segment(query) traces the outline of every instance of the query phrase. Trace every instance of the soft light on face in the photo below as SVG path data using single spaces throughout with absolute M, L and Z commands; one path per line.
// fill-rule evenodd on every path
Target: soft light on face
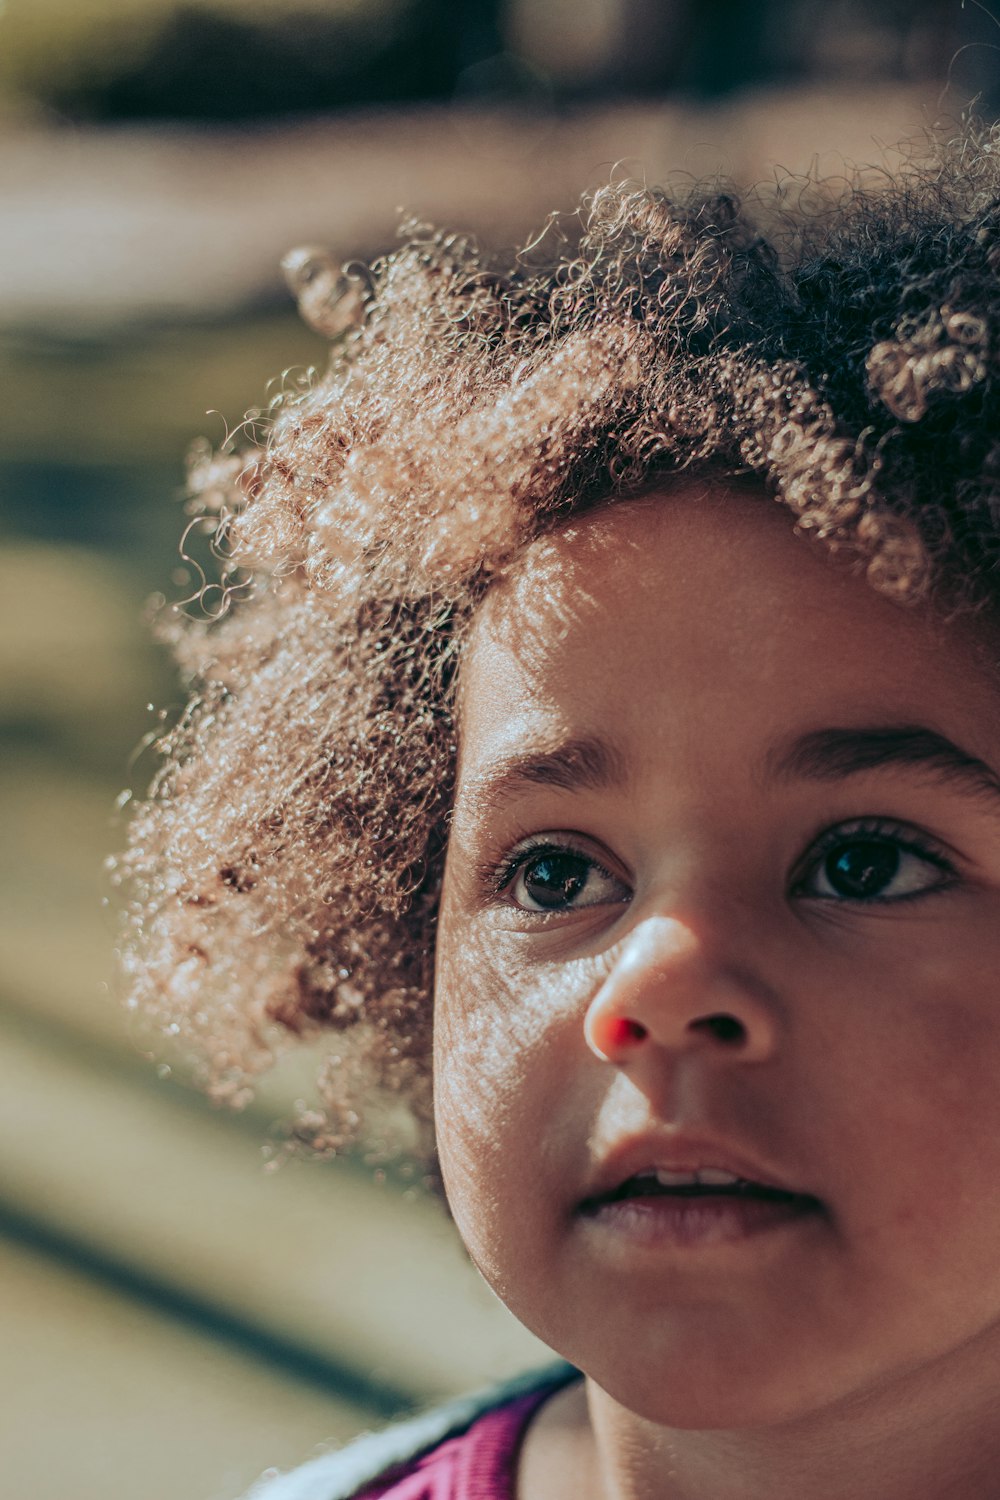
M 481 1272 L 525 1323 L 633 1413 L 678 1426 L 728 1426 L 788 1419 L 951 1360 L 955 1378 L 984 1351 L 1000 1357 L 1000 701 L 963 625 L 942 626 L 893 606 L 792 531 L 788 516 L 761 496 L 680 493 L 612 507 L 536 545 L 517 573 L 487 599 L 464 660 L 460 771 L 438 940 L 435 1067 L 437 1137 L 452 1213 Z M 652 1169 L 726 1169 L 758 1186 L 747 1196 L 720 1186 L 713 1208 L 620 1202 Z

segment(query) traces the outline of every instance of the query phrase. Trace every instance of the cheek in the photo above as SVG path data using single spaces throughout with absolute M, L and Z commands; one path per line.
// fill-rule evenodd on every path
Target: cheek
M 968 1140 L 961 1128 L 962 1119 L 1000 1119 L 1000 954 L 992 943 L 985 948 L 970 932 L 965 952 L 942 952 L 936 944 L 923 954 L 918 946 L 893 986 L 897 1004 L 882 1007 L 885 1015 L 880 1051 L 889 1067 L 898 1070 L 898 1083 L 891 1097 L 900 1116 L 912 1128 L 924 1121 L 923 1135 L 936 1135 L 942 1152 L 950 1147 L 953 1157 L 956 1138 Z M 1000 1155 L 1000 1139 L 997 1135 L 994 1154 Z M 887 992 L 892 975 L 885 976 Z
M 908 955 L 885 967 L 873 962 L 866 967 L 863 985 L 840 985 L 811 1041 L 810 1056 L 799 1061 L 815 1088 L 806 1117 L 816 1126 L 818 1141 L 839 1143 L 833 1166 L 860 1242 L 872 1249 L 899 1238 L 919 1275 L 938 1275 L 943 1260 L 954 1259 L 956 1239 L 972 1246 L 981 1230 L 993 1243 L 1000 1230 L 1000 1196 L 982 1190 L 1000 1176 L 1000 967 L 989 945 L 968 933 L 963 953 L 943 952 L 938 942 L 915 943 Z M 812 1059 L 826 1058 L 826 1068 L 818 1074 Z
M 481 1269 L 493 1279 L 483 1258 L 501 1250 L 499 1232 L 508 1239 L 511 1222 L 518 1221 L 517 1205 L 530 1201 L 544 1173 L 546 1146 L 570 1112 L 568 1100 L 576 1090 L 574 1059 L 587 1057 L 575 994 L 568 993 L 565 974 L 536 975 L 528 982 L 483 945 L 470 940 L 454 943 L 441 941 L 435 988 L 434 1035 L 435 1118 L 438 1151 L 449 1203 L 459 1231 Z
M 499 1153 L 505 1135 L 530 1113 L 534 1091 L 532 1086 L 547 1051 L 553 1012 L 543 993 L 526 994 L 519 984 L 488 966 L 471 962 L 468 950 L 459 964 L 446 962 L 439 967 L 435 996 L 434 1068 L 435 1072 L 435 1111 L 440 1153 L 453 1160 L 469 1153 Z

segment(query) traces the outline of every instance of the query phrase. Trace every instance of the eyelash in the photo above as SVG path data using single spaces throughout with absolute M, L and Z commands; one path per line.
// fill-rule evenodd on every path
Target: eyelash
M 948 886 L 957 876 L 956 868 L 937 843 L 909 825 L 881 818 L 865 818 L 835 825 L 812 840 L 804 856 L 794 868 L 789 885 L 789 894 L 803 899 L 822 900 L 848 905 L 890 904 L 908 901 Z M 931 886 L 890 897 L 833 897 L 807 893 L 805 881 L 822 869 L 825 861 L 837 847 L 867 841 L 892 844 L 903 853 L 912 854 L 938 870 L 943 878 Z M 479 870 L 480 885 L 493 901 L 501 898 L 530 860 L 547 855 L 573 855 L 589 862 L 595 871 L 612 879 L 619 878 L 587 850 L 568 840 L 560 842 L 551 836 L 541 835 L 522 842 L 500 863 L 485 863 Z M 558 907 L 547 913 L 533 908 L 522 908 L 537 916 L 560 914 Z
M 560 842 L 547 834 L 521 841 L 498 865 L 491 862 L 484 863 L 479 870 L 480 883 L 492 898 L 499 898 L 511 884 L 530 859 L 548 855 L 574 855 L 591 863 L 595 869 L 614 878 L 609 870 L 588 851 L 568 840 Z
M 940 890 L 957 878 L 957 869 L 937 842 L 908 824 L 882 818 L 864 818 L 834 825 L 814 839 L 802 859 L 794 868 L 789 888 L 789 895 L 798 895 L 806 899 L 834 901 L 844 904 L 868 905 L 901 903 Z M 828 857 L 837 847 L 867 841 L 894 845 L 901 852 L 913 855 L 939 871 L 942 878 L 931 886 L 893 896 L 883 897 L 851 898 L 844 896 L 838 898 L 811 895 L 803 889 L 806 878 L 821 870 Z

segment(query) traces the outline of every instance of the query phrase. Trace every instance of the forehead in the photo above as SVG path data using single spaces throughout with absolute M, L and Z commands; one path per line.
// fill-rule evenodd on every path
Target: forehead
M 886 719 L 931 723 L 969 713 L 985 687 L 996 690 L 969 622 L 945 625 L 923 610 L 905 610 L 876 594 L 845 562 L 834 560 L 823 546 L 795 535 L 790 513 L 761 494 L 691 487 L 609 506 L 536 543 L 482 604 L 463 658 L 460 710 L 462 765 L 522 748 L 523 743 L 592 734 L 654 755 L 669 743 L 716 738 L 725 722 L 737 728 L 732 744 L 776 730 L 776 721 L 847 723 Z

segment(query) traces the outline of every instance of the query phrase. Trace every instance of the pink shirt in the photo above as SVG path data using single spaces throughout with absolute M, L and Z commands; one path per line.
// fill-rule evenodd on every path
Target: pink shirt
M 380 1480 L 358 1492 L 356 1500 L 516 1500 L 516 1471 L 520 1447 L 527 1425 L 537 1409 L 553 1392 L 551 1386 L 526 1395 L 486 1413 L 475 1421 L 464 1434 L 447 1440 L 411 1462 L 388 1481 Z

